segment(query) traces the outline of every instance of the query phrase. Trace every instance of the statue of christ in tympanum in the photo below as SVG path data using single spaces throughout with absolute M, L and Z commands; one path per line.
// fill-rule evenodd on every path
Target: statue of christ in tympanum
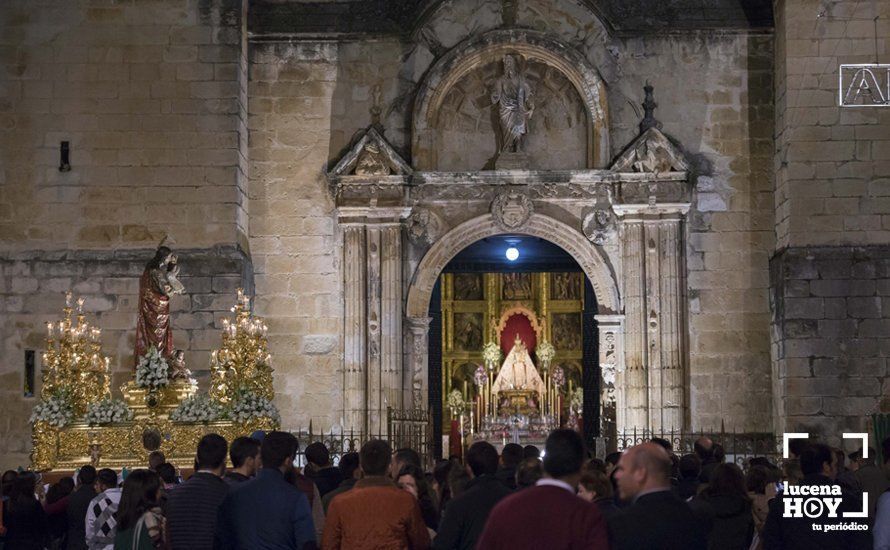
M 536 392 L 539 398 L 545 391 L 545 385 L 533 363 L 526 347 L 517 334 L 512 348 L 499 371 L 492 388 L 493 393 L 498 394 L 505 391 L 523 390 Z

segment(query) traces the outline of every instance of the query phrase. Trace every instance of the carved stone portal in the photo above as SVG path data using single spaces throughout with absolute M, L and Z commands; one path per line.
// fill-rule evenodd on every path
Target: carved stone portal
M 531 216 L 534 211 L 534 206 L 531 200 L 527 195 L 517 192 L 505 192 L 496 197 L 493 202 L 491 208 L 491 212 L 497 225 L 506 231 L 513 231 L 523 226 Z

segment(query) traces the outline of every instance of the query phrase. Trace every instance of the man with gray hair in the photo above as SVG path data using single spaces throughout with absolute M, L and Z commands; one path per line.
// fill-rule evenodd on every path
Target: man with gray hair
M 630 506 L 618 512 L 609 519 L 609 527 L 612 538 L 610 546 L 614 549 L 632 549 L 645 548 L 655 550 L 706 549 L 709 526 L 697 520 L 690 507 L 672 492 L 670 480 L 672 463 L 668 454 L 662 446 L 649 442 L 631 448 L 624 452 L 616 468 L 615 477 L 621 499 L 630 502 Z

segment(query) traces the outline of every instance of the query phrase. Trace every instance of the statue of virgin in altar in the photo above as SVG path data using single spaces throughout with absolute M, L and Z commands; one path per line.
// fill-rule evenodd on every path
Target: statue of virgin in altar
M 519 390 L 533 392 L 538 394 L 538 402 L 545 391 L 545 385 L 533 363 L 526 347 L 517 334 L 512 348 L 505 360 L 495 380 L 492 391 L 497 394 L 506 391 L 514 391 Z
M 184 293 L 184 287 L 178 279 L 179 269 L 176 257 L 168 247 L 162 245 L 158 247 L 154 257 L 146 266 L 140 279 L 139 290 L 139 303 L 135 349 L 135 361 L 147 353 L 149 347 L 157 347 L 164 358 L 171 359 L 174 353 L 172 329 L 170 321 L 170 296 Z

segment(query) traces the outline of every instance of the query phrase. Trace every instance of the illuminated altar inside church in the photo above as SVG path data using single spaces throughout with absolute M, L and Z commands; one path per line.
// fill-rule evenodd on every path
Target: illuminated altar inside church
M 578 426 L 580 407 L 572 408 L 572 397 L 581 394 L 582 351 L 581 314 L 583 309 L 582 278 L 581 273 L 445 273 L 443 277 L 443 420 L 453 423 L 451 432 L 442 428 L 450 443 L 457 435 L 465 446 L 476 440 L 484 439 L 498 446 L 506 443 L 541 444 L 550 430 L 562 426 Z

